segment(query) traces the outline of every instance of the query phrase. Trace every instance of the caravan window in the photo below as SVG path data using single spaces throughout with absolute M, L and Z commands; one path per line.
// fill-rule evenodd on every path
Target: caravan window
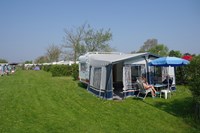
M 132 83 L 131 70 L 131 65 L 127 65 L 123 67 L 123 80 L 124 88 L 125 90 L 130 89 L 132 89 Z
M 135 81 L 136 81 L 137 76 L 138 77 L 142 77 L 140 76 L 145 75 L 146 71 L 145 70 L 145 65 L 141 64 L 139 65 L 132 65 L 131 70 L 132 80 Z
M 101 72 L 102 68 L 94 68 L 93 82 L 93 86 L 96 88 L 100 88 L 101 82 Z
M 149 70 L 151 72 L 149 73 L 150 79 L 150 83 L 153 84 L 158 83 L 162 83 L 162 71 L 161 67 L 157 67 L 151 66 Z
M 87 69 L 87 64 L 85 63 L 80 63 L 80 67 L 81 71 L 86 71 Z

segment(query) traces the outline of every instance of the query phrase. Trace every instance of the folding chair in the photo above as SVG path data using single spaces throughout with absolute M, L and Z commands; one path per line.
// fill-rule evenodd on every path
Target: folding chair
M 137 97 L 142 98 L 144 100 L 149 92 L 153 91 L 152 90 L 151 88 L 147 89 L 144 88 L 143 83 L 137 80 L 139 91 Z M 145 97 L 140 97 L 140 94 L 143 94 L 144 96 Z

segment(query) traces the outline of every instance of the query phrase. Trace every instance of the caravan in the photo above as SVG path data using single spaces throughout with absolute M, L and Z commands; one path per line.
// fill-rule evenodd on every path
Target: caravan
M 157 58 L 159 57 L 155 55 L 150 53 L 139 53 L 131 54 L 115 53 L 117 52 L 111 53 L 107 53 L 91 52 L 86 54 L 79 57 L 79 80 L 83 83 L 87 85 L 87 90 L 100 97 L 107 99 L 124 98 L 135 95 L 136 87 L 136 83 L 137 77 L 145 76 L 148 80 L 149 83 L 154 84 L 153 69 L 152 70 L 150 66 L 148 66 L 148 62 Z

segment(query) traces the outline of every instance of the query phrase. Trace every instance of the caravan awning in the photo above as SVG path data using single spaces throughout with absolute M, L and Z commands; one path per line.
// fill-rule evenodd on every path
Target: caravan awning
M 91 66 L 98 67 L 106 66 L 110 64 L 114 64 L 113 63 L 121 61 L 126 60 L 142 55 L 146 54 L 144 53 L 138 53 L 136 54 L 90 54 L 89 57 L 89 61 Z

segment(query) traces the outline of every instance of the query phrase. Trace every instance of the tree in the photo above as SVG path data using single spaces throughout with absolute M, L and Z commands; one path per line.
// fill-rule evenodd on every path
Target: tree
M 38 63 L 45 63 L 49 62 L 48 57 L 46 56 L 38 56 L 40 57 L 36 58 L 34 62 L 37 64 Z
M 141 46 L 139 51 L 137 52 L 146 52 L 150 50 L 148 49 L 150 49 L 158 44 L 158 43 L 157 39 L 149 39 L 145 42 L 143 42 L 145 43 Z
M 194 101 L 195 101 L 195 113 L 194 111 L 195 115 L 195 118 L 199 120 L 200 120 L 200 88 L 199 90 L 200 82 L 200 70 L 199 72 L 200 64 L 200 55 L 193 57 L 192 61 L 191 59 L 189 66 L 188 64 L 189 69 L 188 70 L 188 74 L 190 78 L 189 87 L 192 93 Z
M 168 47 L 163 44 L 158 44 L 158 43 L 157 39 L 148 39 L 145 43 L 144 41 L 144 46 L 143 44 L 138 52 L 150 52 L 157 55 L 163 56 L 167 56 L 168 54 Z
M 75 63 L 77 60 L 77 55 L 78 57 L 81 53 L 85 52 L 85 50 L 82 42 L 84 38 L 85 23 L 84 25 L 83 23 L 83 25 L 77 28 L 69 30 L 70 29 L 64 29 L 65 34 L 64 38 L 65 44 L 63 46 L 66 48 L 71 48 L 73 52 L 73 59 Z
M 8 61 L 4 59 L 0 59 L 0 63 L 8 63 Z
M 28 60 L 23 63 L 27 64 L 32 64 L 32 61 L 28 61 Z
M 49 61 L 51 62 L 58 61 L 61 53 L 61 49 L 57 46 L 53 44 L 49 45 L 49 47 L 47 48 L 47 52 L 46 55 Z
M 86 45 L 86 51 L 89 52 L 97 51 L 102 52 L 109 52 L 113 50 L 109 45 L 108 42 L 109 41 L 112 39 L 112 34 L 109 29 L 106 31 L 103 30 L 105 29 L 101 29 L 96 31 L 88 25 L 88 28 L 86 32 L 86 37 L 85 35 L 84 41 Z
M 180 51 L 171 50 L 169 53 L 169 57 L 170 56 L 174 57 L 172 56 L 176 57 L 180 57 L 178 58 L 182 57 L 182 55 Z
M 154 46 L 149 49 L 148 52 L 150 52 L 157 55 L 162 56 L 167 56 L 168 54 L 168 47 L 163 44 L 158 44 Z
M 73 53 L 73 59 L 75 63 L 77 61 L 77 57 L 87 52 L 91 52 L 95 51 L 100 52 L 104 52 L 113 51 L 114 49 L 110 47 L 108 42 L 112 39 L 112 34 L 110 31 L 110 29 L 104 31 L 104 29 L 96 30 L 95 30 L 89 25 L 83 24 L 82 26 L 70 30 L 66 29 L 64 30 L 65 32 L 64 40 L 65 44 L 63 45 L 65 48 L 69 48 L 72 49 Z

